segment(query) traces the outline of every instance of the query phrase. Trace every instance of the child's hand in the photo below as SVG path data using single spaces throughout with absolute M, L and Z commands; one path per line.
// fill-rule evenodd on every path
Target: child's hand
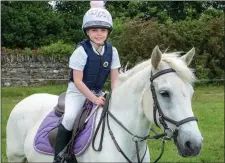
M 105 98 L 102 96 L 98 96 L 100 97 L 97 97 L 94 103 L 94 104 L 99 105 L 104 105 L 105 103 Z

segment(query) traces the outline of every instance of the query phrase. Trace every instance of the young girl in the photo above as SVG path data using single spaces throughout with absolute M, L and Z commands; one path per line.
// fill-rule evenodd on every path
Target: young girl
M 104 7 L 104 1 L 91 1 L 91 7 L 85 14 L 83 18 L 83 22 L 82 29 L 89 39 L 81 42 L 70 58 L 69 65 L 71 69 L 70 80 L 66 94 L 65 103 L 65 113 L 62 122 L 59 126 L 56 141 L 55 153 L 54 162 L 56 163 L 60 162 L 62 158 L 57 154 L 62 151 L 67 144 L 71 136 L 73 126 L 76 116 L 81 109 L 85 102 L 86 98 L 92 102 L 97 105 L 104 105 L 106 99 L 102 96 L 102 88 L 103 88 L 107 78 L 110 73 L 111 85 L 111 89 L 113 89 L 118 75 L 118 70 L 121 66 L 117 50 L 110 43 L 106 41 L 109 35 L 113 28 L 113 24 L 111 15 Z

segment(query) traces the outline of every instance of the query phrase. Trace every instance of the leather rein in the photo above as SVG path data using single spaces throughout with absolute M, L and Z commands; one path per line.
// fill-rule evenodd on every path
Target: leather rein
M 160 106 L 158 102 L 157 97 L 153 83 L 153 80 L 158 77 L 164 74 L 176 71 L 172 69 L 166 69 L 161 71 L 160 71 L 153 75 L 152 71 L 151 74 L 150 81 L 150 85 L 153 97 L 153 103 L 154 121 L 156 125 L 160 128 L 156 118 L 157 118 L 156 112 L 157 113 L 158 111 L 159 116 L 158 120 L 163 127 L 164 129 L 164 133 L 162 134 L 158 134 L 155 130 L 151 129 L 155 134 L 154 136 L 149 135 L 145 136 L 139 136 L 135 135 L 124 126 L 108 109 L 109 103 L 109 101 L 111 97 L 111 92 L 105 94 L 106 100 L 106 102 L 103 108 L 100 119 L 93 137 L 92 146 L 93 150 L 97 151 L 101 151 L 102 150 L 102 146 L 105 128 L 105 124 L 107 119 L 107 123 L 108 131 L 117 149 L 129 163 L 133 163 L 132 162 L 123 151 L 120 147 L 111 129 L 109 122 L 109 116 L 128 133 L 133 137 L 132 140 L 135 143 L 137 158 L 138 163 L 142 163 L 143 160 L 145 156 L 147 149 L 147 145 L 143 156 L 140 159 L 139 148 L 139 142 L 141 142 L 148 139 L 157 139 L 162 138 L 162 149 L 160 154 L 156 160 L 153 162 L 155 163 L 160 159 L 164 151 L 165 140 L 171 140 L 173 137 L 176 142 L 176 138 L 178 135 L 178 127 L 181 125 L 190 121 L 197 121 L 197 117 L 189 117 L 184 119 L 180 121 L 176 121 L 171 119 L 164 115 Z M 98 148 L 96 149 L 94 144 L 101 125 L 102 125 L 100 141 Z M 175 131 L 174 131 L 168 127 L 165 121 L 167 121 L 173 124 L 177 127 Z

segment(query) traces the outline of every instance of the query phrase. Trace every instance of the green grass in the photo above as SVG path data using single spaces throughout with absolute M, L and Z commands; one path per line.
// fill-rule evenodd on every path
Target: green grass
M 190 158 L 184 158 L 178 155 L 177 150 L 175 146 L 172 142 L 168 141 L 166 142 L 164 154 L 163 155 L 159 162 L 224 162 L 224 86 L 197 86 L 195 89 L 195 94 L 193 98 L 193 110 L 198 119 L 199 128 L 204 138 L 203 144 L 203 148 L 200 155 L 196 157 Z M 2 88 L 2 115 L 1 117 L 2 121 L 1 123 L 2 137 L 1 141 L 2 145 L 1 151 L 2 157 L 1 156 L 2 162 L 7 162 L 5 150 L 5 145 L 6 141 L 5 134 L 5 129 L 8 117 L 12 109 L 19 101 L 28 96 L 35 93 L 45 93 L 60 94 L 66 90 L 66 85 L 56 85 L 54 86 L 28 87 L 16 87 Z M 161 149 L 161 140 L 149 140 L 149 146 L 151 154 L 151 162 L 155 161 L 159 154 Z

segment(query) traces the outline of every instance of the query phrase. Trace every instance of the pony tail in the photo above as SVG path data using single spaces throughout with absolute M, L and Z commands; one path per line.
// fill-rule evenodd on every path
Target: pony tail
M 103 1 L 90 1 L 90 4 L 91 8 L 103 8 L 104 10 L 105 6 L 105 2 Z

